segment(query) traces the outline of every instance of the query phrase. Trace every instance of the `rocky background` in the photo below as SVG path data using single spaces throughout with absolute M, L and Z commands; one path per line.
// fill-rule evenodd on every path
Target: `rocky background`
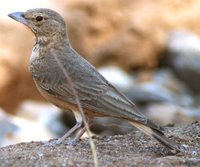
M 53 0 L 49 1 L 36 1 L 28 3 L 0 2 L 4 8 L 0 13 L 0 106 L 0 145 L 3 146 L 20 142 L 29 141 L 39 141 L 61 136 L 74 124 L 74 118 L 70 113 L 62 112 L 44 100 L 38 92 L 27 69 L 28 62 L 34 42 L 34 35 L 25 27 L 7 17 L 8 13 L 27 9 L 35 7 L 47 7 L 56 10 L 65 18 L 67 25 L 67 30 L 73 47 L 84 57 L 99 69 L 100 72 L 112 83 L 124 93 L 137 105 L 140 110 L 150 118 L 162 125 L 174 124 L 176 126 L 185 125 L 200 120 L 200 31 L 199 27 L 200 9 L 200 1 L 196 0 L 160 0 L 155 2 L 154 0 L 66 0 Z M 98 135 L 104 135 L 125 134 L 134 130 L 127 123 L 119 120 L 108 118 L 95 119 L 95 123 L 92 128 L 93 132 Z

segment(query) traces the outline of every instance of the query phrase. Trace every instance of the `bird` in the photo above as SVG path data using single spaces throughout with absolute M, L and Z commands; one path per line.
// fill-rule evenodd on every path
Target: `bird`
M 131 101 L 122 93 L 110 83 L 98 72 L 96 68 L 85 59 L 76 51 L 75 51 L 70 43 L 67 32 L 67 26 L 63 17 L 57 12 L 51 9 L 43 8 L 36 8 L 34 9 L 30 9 L 24 12 L 15 12 L 8 15 L 11 18 L 25 25 L 32 31 L 35 36 L 35 41 L 29 63 L 28 68 L 39 91 L 49 102 L 64 110 L 68 110 L 72 111 L 75 117 L 76 123 L 64 136 L 58 139 L 56 143 L 59 144 L 76 132 L 78 132 L 75 137 L 74 141 L 78 141 L 86 129 L 83 122 L 83 117 L 78 106 L 79 101 L 89 126 L 91 126 L 94 117 L 112 117 L 121 119 L 129 122 L 133 126 L 140 130 L 144 133 L 154 138 L 169 149 L 179 151 L 180 149 L 179 145 L 171 139 L 170 139 L 164 135 L 163 128 L 155 123 L 139 112 L 134 103 Z M 73 87 L 77 94 L 77 99 L 72 88 L 71 87 L 73 84 Z M 68 83 L 68 79 L 72 84 Z

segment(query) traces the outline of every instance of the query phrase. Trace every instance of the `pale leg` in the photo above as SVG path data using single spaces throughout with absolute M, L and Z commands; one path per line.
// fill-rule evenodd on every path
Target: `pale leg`
M 69 145 L 76 145 L 77 141 L 79 141 L 81 136 L 83 135 L 86 130 L 86 127 L 85 126 L 81 128 L 80 129 L 76 135 L 75 138 L 68 142 Z M 90 128 L 93 123 L 93 119 L 89 118 L 88 118 L 87 122 L 89 127 Z

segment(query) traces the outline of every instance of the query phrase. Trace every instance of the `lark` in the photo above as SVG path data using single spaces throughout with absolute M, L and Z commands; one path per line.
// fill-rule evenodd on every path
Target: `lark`
M 18 12 L 9 14 L 10 17 L 26 26 L 34 33 L 36 40 L 29 63 L 29 70 L 39 91 L 47 100 L 63 110 L 69 110 L 73 112 L 77 123 L 61 138 L 57 140 L 57 144 L 61 143 L 72 134 L 79 131 L 74 140 L 78 140 L 85 131 L 85 129 L 82 116 L 78 107 L 76 98 L 69 82 L 67 82 L 66 74 L 70 79 L 77 94 L 80 103 L 89 124 L 90 126 L 94 117 L 112 117 L 122 119 L 127 121 L 132 125 L 148 135 L 153 137 L 168 148 L 175 150 L 179 150 L 179 146 L 173 141 L 165 136 L 162 128 L 147 118 L 137 110 L 134 104 L 124 95 L 105 79 L 96 69 L 96 68 L 76 52 L 71 45 L 67 33 L 66 23 L 60 14 L 52 10 L 43 8 L 38 8 L 36 9 L 31 9 L 25 12 Z

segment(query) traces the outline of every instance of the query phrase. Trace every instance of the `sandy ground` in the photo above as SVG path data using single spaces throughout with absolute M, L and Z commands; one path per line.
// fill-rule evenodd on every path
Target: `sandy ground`
M 96 146 L 98 158 L 99 166 L 104 167 L 111 167 L 115 166 L 119 167 L 130 166 L 193 166 L 200 166 L 200 122 L 196 122 L 189 125 L 184 126 L 180 127 L 166 127 L 166 135 L 174 140 L 180 144 L 184 144 L 188 146 L 184 152 L 179 153 L 175 153 L 171 151 L 164 147 L 153 139 L 149 138 L 138 131 L 125 135 L 121 135 L 106 137 L 94 137 L 93 140 Z M 76 146 L 71 146 L 63 143 L 63 144 L 55 146 L 46 146 L 41 142 L 20 143 L 20 144 L 8 146 L 0 149 L 0 166 L 3 167 L 27 167 L 31 166 L 44 167 L 56 167 L 77 166 L 84 167 L 93 166 L 93 160 L 90 147 L 87 138 L 78 142 Z

